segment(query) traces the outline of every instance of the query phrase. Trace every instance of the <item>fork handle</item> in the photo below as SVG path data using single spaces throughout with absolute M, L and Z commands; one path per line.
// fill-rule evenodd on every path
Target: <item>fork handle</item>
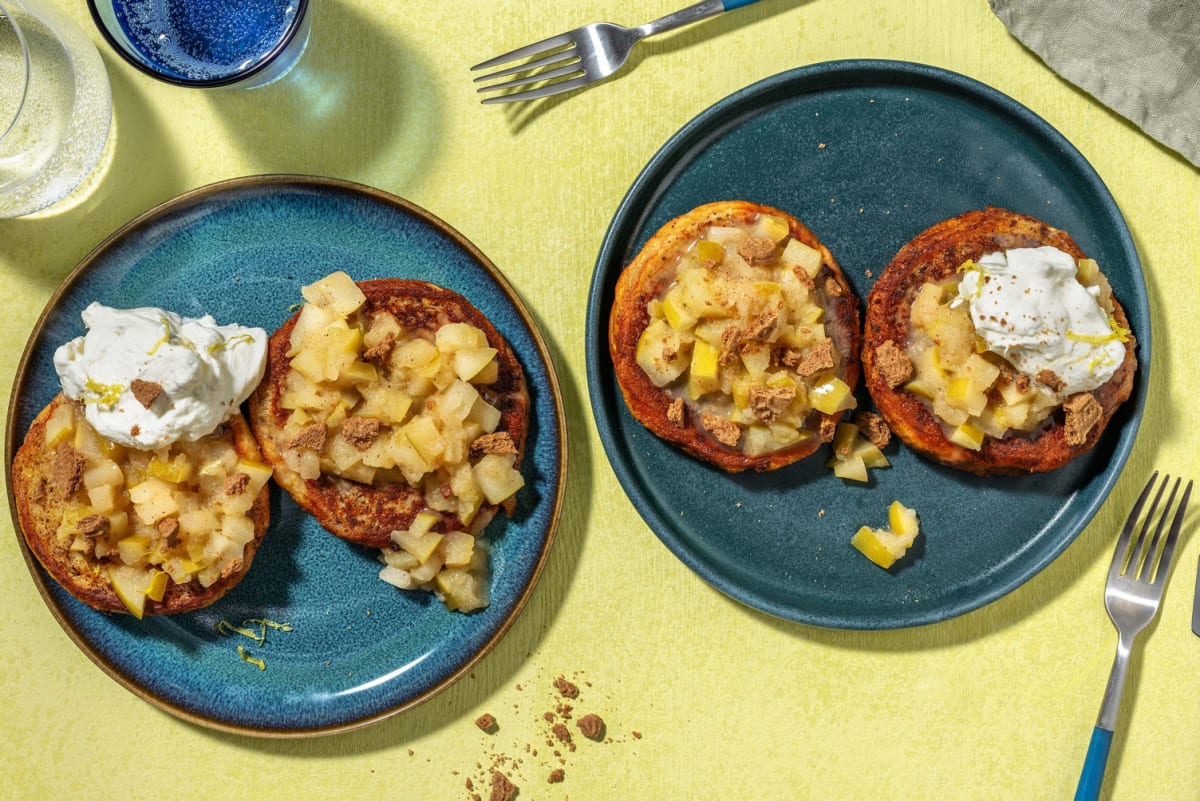
M 702 0 L 702 1 L 640 26 L 637 30 L 644 37 L 652 36 L 672 30 L 716 15 L 724 12 L 750 5 L 759 0 Z
M 1074 799 L 1074 801 L 1094 801 L 1098 799 L 1105 772 L 1114 732 L 1097 726 L 1094 730 L 1091 738 Z

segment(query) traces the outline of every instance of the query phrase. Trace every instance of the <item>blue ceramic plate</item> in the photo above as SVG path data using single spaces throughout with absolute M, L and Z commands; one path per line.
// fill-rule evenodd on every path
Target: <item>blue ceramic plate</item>
M 1055 558 L 1081 531 L 1105 499 L 1132 447 L 1143 405 L 1150 354 L 1149 310 L 1138 257 L 1122 216 L 1100 178 L 1067 140 L 1019 103 L 968 78 L 926 66 L 898 62 L 850 61 L 813 65 L 771 77 L 717 103 L 686 125 L 656 154 L 625 196 L 602 243 L 589 299 L 587 362 L 592 407 L 608 457 L 634 506 L 667 547 L 714 587 L 757 609 L 795 621 L 836 628 L 881 629 L 932 623 L 972 610 L 1016 588 Z M 655 230 L 670 219 L 708 201 L 741 198 L 777 206 L 802 219 L 834 253 L 861 300 L 899 247 L 930 225 L 965 211 L 994 205 L 1033 215 L 1071 233 L 1085 252 L 1098 259 L 1127 311 L 1139 343 L 1140 374 L 1135 390 L 1094 452 L 1053 473 L 1025 478 L 981 479 L 932 464 L 897 444 L 887 448 L 892 468 L 874 471 L 869 486 L 840 481 L 824 466 L 827 451 L 774 473 L 731 476 L 694 461 L 653 436 L 630 416 L 615 380 L 607 344 L 607 327 L 617 275 Z M 886 573 L 852 550 L 848 540 L 861 525 L 884 526 L 887 505 L 896 498 L 919 511 L 923 535 L 905 562 Z
M 8 463 L 35 414 L 60 390 L 51 355 L 58 345 L 83 333 L 79 312 L 93 299 L 116 307 L 161 306 L 192 317 L 210 313 L 218 320 L 277 329 L 300 300 L 300 287 L 340 268 L 358 280 L 388 276 L 427 280 L 459 292 L 486 314 L 514 349 L 525 370 L 533 402 L 523 490 L 513 519 L 498 518 L 487 531 L 493 544 L 491 606 L 470 616 L 449 612 L 430 594 L 401 592 L 379 580 L 375 555 L 327 534 L 284 493 L 273 487 L 270 528 L 247 577 L 230 593 L 210 608 L 181 616 L 145 618 L 100 614 L 74 600 L 45 574 L 17 535 L 42 596 L 70 636 L 104 670 L 139 696 L 183 718 L 219 729 L 271 736 L 323 734 L 364 725 L 418 704 L 462 676 L 508 629 L 527 600 L 549 552 L 561 510 L 566 467 L 565 434 L 558 383 L 545 344 L 521 300 L 487 258 L 445 223 L 406 201 L 367 187 L 322 179 L 274 176 L 235 180 L 192 191 L 132 221 L 96 249 L 62 284 L 35 329 L 20 366 L 9 415 Z M 292 632 L 269 630 L 262 646 L 240 635 L 223 636 L 214 629 L 222 619 L 237 625 L 248 618 L 290 623 Z M 263 671 L 238 657 L 238 645 L 266 664 Z

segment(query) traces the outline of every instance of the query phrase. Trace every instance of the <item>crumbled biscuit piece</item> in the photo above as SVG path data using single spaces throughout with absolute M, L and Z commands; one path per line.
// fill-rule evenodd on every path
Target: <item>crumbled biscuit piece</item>
M 180 524 L 178 518 L 172 517 L 164 517 L 157 522 L 156 527 L 160 534 L 164 540 L 169 540 L 175 536 L 180 530 Z
M 226 477 L 223 484 L 224 493 L 228 496 L 234 496 L 239 495 L 245 492 L 250 482 L 250 477 L 246 473 L 238 472 Z
M 130 388 L 135 398 L 144 408 L 149 409 L 155 400 L 164 391 L 160 383 L 138 379 L 134 379 L 131 383 Z
M 718 359 L 720 366 L 727 366 L 735 361 L 739 355 L 739 350 L 743 335 L 741 328 L 735 325 L 730 325 L 723 330 L 721 336 L 721 346 Z
M 605 729 L 605 724 L 602 718 L 595 714 L 589 714 L 580 718 L 577 725 L 583 735 L 589 739 L 594 741 L 602 739 Z
M 547 778 L 547 782 L 551 784 L 561 783 L 565 777 L 565 771 L 561 768 L 553 769 Z
M 890 388 L 894 388 L 909 380 L 913 374 L 913 364 L 905 352 L 894 341 L 889 339 L 877 347 L 875 351 L 875 365 L 886 384 Z
M 355 416 L 346 419 L 342 425 L 341 434 L 343 438 L 360 451 L 365 451 L 378 437 L 382 429 L 382 421 L 375 418 Z
M 1021 373 L 1016 376 L 1014 383 L 1015 387 L 1019 393 L 1023 394 L 1029 391 L 1032 382 L 1030 377 L 1026 373 Z
M 59 489 L 64 499 L 70 499 L 78 489 L 87 465 L 87 460 L 85 456 L 66 443 L 62 443 L 55 448 L 52 470 L 52 479 Z
M 821 442 L 832 442 L 836 432 L 837 422 L 836 418 L 824 415 L 822 415 L 818 426 L 818 435 Z
M 791 385 L 775 387 L 765 387 L 755 383 L 749 390 L 749 401 L 750 407 L 756 417 L 764 423 L 769 425 L 785 412 L 798 395 L 795 385 Z
M 810 377 L 824 370 L 833 369 L 835 365 L 833 357 L 832 340 L 827 338 L 812 347 L 804 358 L 794 369 L 800 377 Z
M 794 370 L 803 360 L 804 355 L 801 350 L 794 348 L 782 348 L 775 352 L 777 360 L 780 365 Z
M 386 363 L 395 345 L 395 336 L 392 332 L 387 332 L 380 341 L 365 350 L 363 354 L 363 360 L 369 363 L 378 365 Z
M 80 519 L 77 524 L 79 533 L 85 537 L 97 537 L 105 533 L 110 528 L 110 521 L 106 516 L 99 514 L 93 514 Z
M 1065 415 L 1065 439 L 1067 444 L 1073 446 L 1080 446 L 1086 443 L 1088 434 L 1102 416 L 1103 410 L 1100 404 L 1091 393 L 1084 392 L 1073 395 L 1063 403 Z
M 486 733 L 493 733 L 498 729 L 498 725 L 494 716 L 489 713 L 486 713 L 479 716 L 475 721 L 475 725 L 482 731 Z
M 327 433 L 325 425 L 319 421 L 307 425 L 303 428 L 293 437 L 288 446 L 292 449 L 301 448 L 309 448 L 316 451 L 323 450 L 326 441 Z
M 801 285 L 808 290 L 811 290 L 816 286 L 813 280 L 806 270 L 801 267 L 793 267 L 793 272 Z
M 738 242 L 737 252 L 750 266 L 766 266 L 772 264 L 776 258 L 776 244 L 769 238 L 753 236 L 745 236 Z
M 757 316 L 747 329 L 746 334 L 747 339 L 759 341 L 768 341 L 778 328 L 779 320 L 779 314 L 777 310 L 767 309 Z
M 682 398 L 675 398 L 668 406 L 666 414 L 668 421 L 678 428 L 683 428 L 685 425 L 685 406 Z
M 503 431 L 478 436 L 469 447 L 473 454 L 508 454 L 515 455 L 519 452 L 510 434 Z
M 858 412 L 855 416 L 854 421 L 857 427 L 875 447 L 882 449 L 888 445 L 891 438 L 891 431 L 885 420 L 879 415 L 869 412 Z
M 579 694 L 579 690 L 577 686 L 564 677 L 560 676 L 554 680 L 554 687 L 561 695 L 567 698 L 577 698 Z
M 503 774 L 498 771 L 493 771 L 491 775 L 491 791 L 489 797 L 489 801 L 511 801 L 516 796 L 518 788 Z
M 704 411 L 701 415 L 701 425 L 720 443 L 731 448 L 737 445 L 741 437 L 741 429 L 737 424 L 725 418 Z
M 1052 371 L 1047 369 L 1039 372 L 1037 376 L 1037 380 L 1055 392 L 1061 391 L 1066 385 L 1058 375 Z

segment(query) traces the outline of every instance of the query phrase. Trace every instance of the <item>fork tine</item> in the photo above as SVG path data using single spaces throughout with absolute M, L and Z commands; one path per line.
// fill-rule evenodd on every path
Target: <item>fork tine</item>
M 1137 536 L 1134 551 L 1124 571 L 1125 575 L 1137 576 L 1141 568 L 1148 564 L 1152 563 L 1157 539 L 1157 531 L 1152 537 L 1149 533 L 1155 519 L 1155 515 L 1164 492 L 1170 481 L 1170 475 L 1165 475 L 1146 514 L 1140 531 Z M 1159 529 L 1161 532 L 1161 521 Z
M 515 60 L 535 56 L 539 56 L 552 49 L 572 44 L 573 40 L 569 33 L 564 33 L 518 48 L 470 67 L 471 71 L 497 66 Z
M 1144 560 L 1140 562 L 1140 570 L 1137 574 L 1137 579 L 1153 584 L 1152 575 L 1155 571 L 1158 560 L 1160 544 L 1163 538 L 1163 532 L 1180 484 L 1180 479 L 1176 478 L 1161 514 L 1158 518 L 1153 536 L 1148 538 L 1146 543 L 1141 550 L 1145 551 Z M 1155 501 L 1155 508 L 1165 489 L 1172 482 L 1169 473 L 1164 478 Z M 1144 530 L 1148 531 L 1153 521 L 1154 508 L 1146 519 Z
M 1110 567 L 1109 578 L 1122 574 L 1130 560 L 1131 542 L 1132 533 L 1140 516 L 1140 512 L 1158 477 L 1158 472 L 1154 471 L 1127 517 L 1116 544 L 1112 561 Z
M 482 104 L 490 104 L 531 100 L 573 90 L 590 84 L 587 75 L 582 75 L 577 78 L 562 81 L 526 91 L 503 95 L 489 97 L 482 100 Z
M 479 83 L 514 74 L 528 72 L 566 62 L 578 64 L 582 61 L 575 46 L 567 49 L 556 51 L 544 57 L 525 62 L 500 70 L 475 77 L 474 82 Z M 532 80 L 542 76 L 531 76 L 526 80 Z
M 1192 489 L 1193 482 L 1189 480 L 1175 513 L 1170 530 L 1165 542 L 1160 560 L 1153 581 L 1158 584 L 1161 578 L 1164 582 L 1168 573 L 1176 543 L 1179 537 Z M 1176 490 L 1178 487 L 1179 479 L 1176 479 Z M 1166 514 L 1164 509 L 1164 519 Z M 1174 495 L 1173 489 L 1172 500 Z
M 476 92 L 483 93 L 513 88 L 520 86 L 530 86 L 548 80 L 575 75 L 583 72 L 582 67 L 576 62 L 552 70 L 548 70 L 529 76 L 522 76 L 509 81 L 481 87 Z M 551 84 L 555 87 L 559 84 Z

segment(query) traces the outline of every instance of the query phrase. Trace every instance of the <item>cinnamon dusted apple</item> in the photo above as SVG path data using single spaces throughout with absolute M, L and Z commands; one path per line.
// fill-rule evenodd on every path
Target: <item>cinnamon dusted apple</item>
M 858 303 L 832 254 L 802 222 L 777 209 L 743 200 L 709 203 L 670 221 L 652 236 L 618 279 L 609 327 L 609 344 L 617 379 L 631 413 L 653 433 L 695 457 L 731 472 L 777 469 L 807 456 L 833 438 L 837 420 L 855 404 L 853 392 L 859 374 Z
M 904 246 L 879 277 L 869 296 L 862 364 L 868 389 L 891 429 L 909 446 L 944 464 L 978 474 L 1020 474 L 1057 469 L 1094 447 L 1119 405 L 1130 397 L 1136 365 L 1135 342 L 1124 311 L 1100 269 L 1067 234 L 1031 217 L 990 207 L 937 223 Z
M 269 524 L 268 467 L 262 463 L 253 437 L 242 415 L 235 413 L 212 433 L 195 440 L 180 440 L 152 451 L 134 449 L 102 438 L 85 419 L 82 401 L 73 401 L 60 394 L 35 419 L 13 461 L 14 495 L 21 527 L 32 552 L 50 575 L 72 595 L 95 609 L 107 612 L 129 612 L 135 616 L 182 613 L 210 605 L 234 587 L 247 572 Z
M 306 304 L 270 338 L 266 379 L 251 398 L 251 421 L 266 460 L 273 466 L 277 482 L 328 531 L 352 542 L 382 550 L 382 578 L 402 588 L 435 590 L 449 608 L 467 611 L 487 605 L 488 557 L 482 532 L 500 508 L 512 513 L 515 493 L 525 484 L 520 469 L 528 423 L 529 399 L 522 370 L 512 350 L 488 320 L 461 295 L 429 283 L 394 278 L 356 282 L 338 271 L 302 289 Z

